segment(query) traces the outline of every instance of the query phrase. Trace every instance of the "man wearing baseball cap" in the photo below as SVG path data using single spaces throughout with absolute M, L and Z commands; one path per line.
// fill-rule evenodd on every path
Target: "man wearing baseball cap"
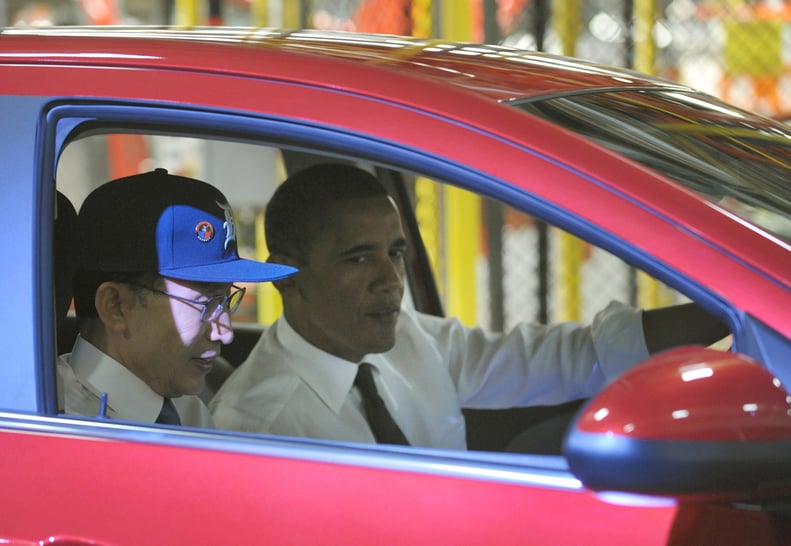
M 79 210 L 77 224 L 79 268 L 74 278 L 74 301 L 81 329 L 71 353 L 59 357 L 59 408 L 68 414 L 202 427 L 213 426 L 207 410 L 196 394 L 202 391 L 213 360 L 220 355 L 221 346 L 234 340 L 230 314 L 236 310 L 245 292 L 233 283 L 281 280 L 297 271 L 292 267 L 243 259 L 238 256 L 235 225 L 230 206 L 221 191 L 202 181 L 168 174 L 164 169 L 114 180 L 92 191 Z

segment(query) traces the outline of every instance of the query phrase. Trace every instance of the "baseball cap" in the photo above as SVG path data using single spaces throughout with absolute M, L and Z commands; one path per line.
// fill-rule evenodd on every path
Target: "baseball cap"
M 237 233 L 231 208 L 225 197 L 217 188 L 203 181 L 170 174 L 164 168 L 111 181 L 92 191 L 80 207 L 78 221 L 80 267 L 86 271 L 113 272 L 156 272 L 163 276 L 181 280 L 212 283 L 255 282 L 279 280 L 296 272 L 294 267 L 239 258 L 237 246 Z

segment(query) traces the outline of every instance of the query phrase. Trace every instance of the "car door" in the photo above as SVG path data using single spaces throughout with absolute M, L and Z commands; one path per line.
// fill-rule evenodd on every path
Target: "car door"
M 391 543 L 418 538 L 457 543 L 470 537 L 522 542 L 522 516 L 555 502 L 555 510 L 547 510 L 556 523 L 566 495 L 578 500 L 580 510 L 589 510 L 592 521 L 612 511 L 627 535 L 644 533 L 650 522 L 657 534 L 664 535 L 674 512 L 673 502 L 654 503 L 640 508 L 608 506 L 583 491 L 561 460 L 536 458 L 531 472 L 527 459 L 490 463 L 484 455 L 469 457 L 423 450 L 423 454 L 374 446 L 333 445 L 332 443 L 287 438 L 262 438 L 217 431 L 169 430 L 97 419 L 57 416 L 53 347 L 51 336 L 40 350 L 47 356 L 26 359 L 29 381 L 36 382 L 30 366 L 38 366 L 42 379 L 31 393 L 36 404 L 27 407 L 4 400 L 2 434 L 5 445 L 3 482 L 9 497 L 24 501 L 6 505 L 3 537 L 39 541 L 51 536 L 62 543 L 193 542 L 240 542 L 265 538 L 276 542 L 325 542 L 330 535 L 345 543 L 364 543 L 372 536 Z M 282 120 L 273 124 L 252 117 L 215 111 L 207 113 L 188 108 L 94 102 L 48 105 L 36 114 L 43 134 L 36 162 L 43 174 L 37 179 L 37 195 L 55 196 L 52 181 L 79 207 L 79 191 L 67 179 L 83 177 L 54 169 L 57 157 L 66 164 L 70 148 L 79 149 L 81 134 L 144 132 L 153 126 L 156 137 L 167 132 L 205 139 L 284 146 L 299 138 L 300 147 L 328 148 L 322 142 L 348 139 L 347 150 L 364 147 L 367 141 L 320 127 L 292 128 L 296 134 L 283 145 Z M 557 536 L 557 526 L 549 520 L 531 527 L 530 536 Z M 40 299 L 52 298 L 49 267 L 41 266 Z M 515 510 L 507 496 L 515 495 L 527 503 Z M 390 154 L 389 144 L 374 144 Z M 382 523 L 381 514 L 388 514 L 390 521 Z

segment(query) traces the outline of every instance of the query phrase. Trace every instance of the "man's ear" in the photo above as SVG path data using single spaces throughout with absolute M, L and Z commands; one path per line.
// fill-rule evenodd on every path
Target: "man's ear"
M 292 266 L 299 269 L 299 265 L 296 260 L 286 255 L 274 253 L 268 257 L 267 262 Z M 275 288 L 282 294 L 295 286 L 295 277 L 300 274 L 298 272 L 291 276 L 277 281 L 273 281 Z
M 100 284 L 96 291 L 95 298 L 95 305 L 99 318 L 108 330 L 121 333 L 125 331 L 127 326 L 129 305 L 129 297 L 134 295 L 121 283 L 109 281 Z

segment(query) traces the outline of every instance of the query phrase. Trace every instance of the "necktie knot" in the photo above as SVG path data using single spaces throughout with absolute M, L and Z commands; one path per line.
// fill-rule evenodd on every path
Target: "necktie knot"
M 364 362 L 359 364 L 357 374 L 355 380 L 355 385 L 364 393 L 375 393 L 378 397 L 378 391 L 373 378 L 373 365 Z
M 163 405 L 161 410 L 156 420 L 156 423 L 174 425 L 181 425 L 180 418 L 174 404 L 170 398 L 164 398 Z
M 355 384 L 362 395 L 364 408 L 368 423 L 377 442 L 390 444 L 409 445 L 408 441 L 388 410 L 384 401 L 379 394 L 373 376 L 373 366 L 368 363 L 362 363 L 358 366 L 358 370 L 355 380 Z

